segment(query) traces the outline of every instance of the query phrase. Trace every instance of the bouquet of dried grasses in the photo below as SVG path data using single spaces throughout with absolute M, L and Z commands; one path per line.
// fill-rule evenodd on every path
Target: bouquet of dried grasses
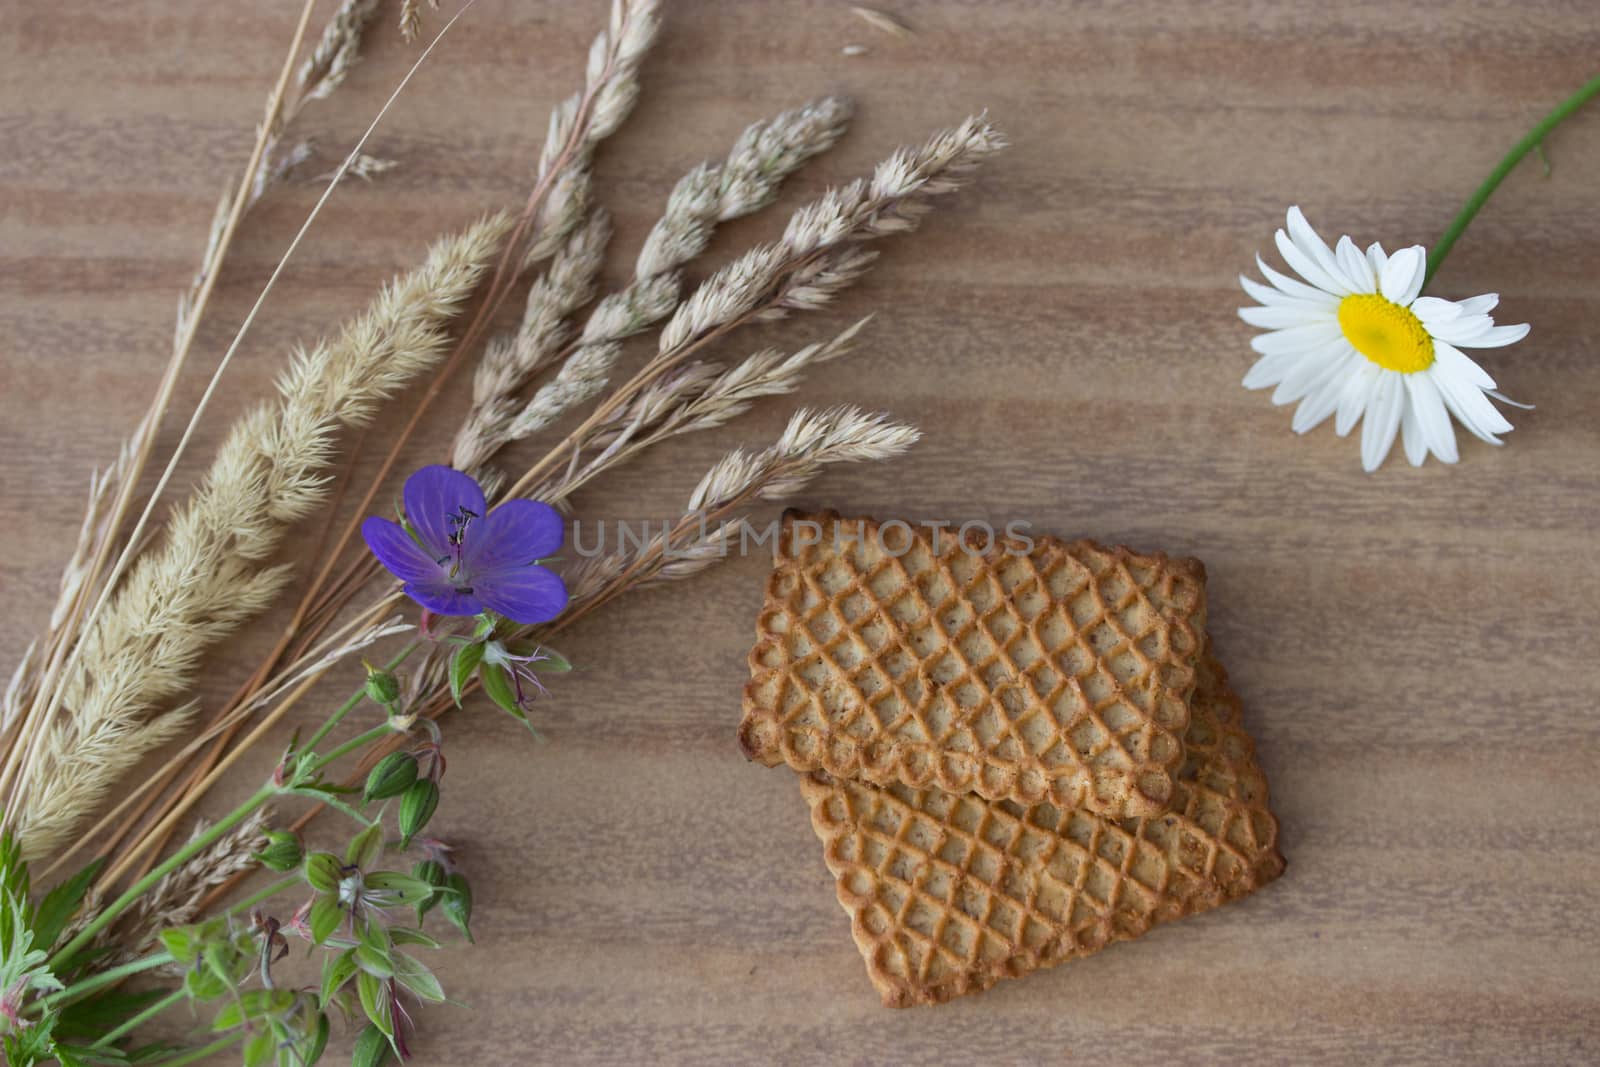
M 472 888 L 443 843 L 421 836 L 441 799 L 443 714 L 478 693 L 525 723 L 531 699 L 567 662 L 548 645 L 559 632 L 625 593 L 702 572 L 746 534 L 758 503 L 791 498 L 830 464 L 891 459 L 917 441 L 916 429 L 853 407 L 797 411 L 775 443 L 723 456 L 688 494 L 681 517 L 642 543 L 588 559 L 560 576 L 539 562 L 561 545 L 564 511 L 578 490 L 666 440 L 728 423 L 762 398 L 791 393 L 810 370 L 851 353 L 866 321 L 787 353 L 767 348 L 730 361 L 710 353 L 740 327 L 822 307 L 871 268 L 879 239 L 911 230 L 938 199 L 958 189 L 1005 141 L 983 117 L 967 119 L 795 212 L 779 240 L 751 249 L 691 289 L 683 277 L 719 224 L 769 207 L 787 177 L 844 135 L 851 106 L 828 96 L 751 125 L 722 157 L 694 168 L 676 184 L 621 289 L 596 291 L 612 229 L 590 189 L 596 149 L 628 117 L 659 22 L 656 0 L 617 0 L 588 54 L 581 89 L 556 107 L 522 206 L 462 225 L 331 338 L 292 352 L 274 396 L 234 424 L 200 485 L 153 527 L 152 514 L 205 403 L 203 399 L 140 515 L 134 495 L 229 247 L 247 213 L 310 151 L 285 144 L 304 105 L 330 96 L 358 57 L 375 0 L 344 0 L 319 39 L 305 48 L 313 3 L 307 2 L 248 160 L 222 202 L 192 288 L 181 297 L 175 346 L 146 417 L 92 487 L 83 526 L 48 627 L 24 658 L 5 698 L 0 774 L 0 1038 L 9 1063 L 191 1062 L 237 1045 L 246 1063 L 312 1064 L 323 1054 L 336 1005 L 361 1018 L 355 1063 L 410 1056 L 415 1004 L 444 998 L 420 951 L 440 946 L 423 924 L 433 911 L 467 935 Z M 363 653 L 374 659 L 331 715 L 306 717 L 270 778 L 233 811 L 173 842 L 198 801 L 336 670 Z M 202 710 L 191 694 L 206 653 L 293 588 L 298 598 L 278 643 L 222 706 Z M 402 449 L 434 413 L 444 382 L 475 360 L 472 397 L 442 464 L 409 475 L 399 522 L 364 516 L 389 492 Z M 346 429 L 368 425 L 409 384 L 423 389 L 348 523 L 334 523 L 330 501 L 348 488 Z M 195 1046 L 135 1048 L 145 1024 L 183 1003 L 206 1007 L 211 1031 Z M 293 937 L 310 943 L 323 962 L 316 990 L 285 988 L 272 974 Z M 278 556 L 285 531 L 318 513 L 326 516 L 315 570 Z M 296 831 L 329 809 L 351 828 L 342 852 L 306 852 Z M 507 469 L 507 446 L 573 422 L 534 462 Z M 361 706 L 381 707 L 378 724 L 335 744 L 335 730 Z M 627 339 L 655 330 L 653 352 L 632 372 L 619 372 Z M 332 179 L 381 171 L 360 140 Z M 282 875 L 239 900 L 233 888 L 261 866 Z M 127 993 L 123 981 L 146 972 L 168 976 L 155 990 Z M 497 315 L 515 300 L 522 305 L 515 326 L 497 333 Z M 400 12 L 407 39 L 422 26 L 419 4 Z

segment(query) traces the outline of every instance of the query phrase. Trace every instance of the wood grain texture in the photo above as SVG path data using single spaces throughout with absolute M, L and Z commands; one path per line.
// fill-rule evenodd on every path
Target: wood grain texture
M 1466 440 L 1460 466 L 1361 473 L 1357 446 L 1326 427 L 1296 439 L 1287 413 L 1237 386 L 1251 359 L 1236 280 L 1296 201 L 1324 231 L 1397 244 L 1432 241 L 1505 146 L 1594 71 L 1600 32 L 1590 0 L 1417 4 L 901 1 L 889 6 L 916 30 L 903 41 L 872 31 L 838 2 L 684 1 L 674 7 L 636 115 L 599 156 L 598 193 L 621 223 L 610 277 L 617 279 L 678 174 L 724 148 L 746 122 L 825 90 L 854 94 L 862 112 L 849 138 L 790 185 L 783 207 L 861 171 L 890 148 L 986 106 L 1016 145 L 832 310 L 730 342 L 728 356 L 775 338 L 793 346 L 880 310 L 860 354 L 807 385 L 797 401 L 881 404 L 927 429 L 927 441 L 902 463 L 829 473 L 807 502 L 848 511 L 1001 520 L 1202 556 L 1211 574 L 1212 626 L 1272 784 L 1290 871 L 1256 897 L 1092 958 L 937 1010 L 886 1012 L 868 984 L 790 774 L 746 764 L 733 738 L 765 560 L 742 558 L 686 585 L 625 601 L 572 634 L 565 651 L 583 666 L 537 714 L 548 746 L 482 707 L 455 720 L 439 833 L 456 843 L 477 887 L 477 948 L 442 955 L 444 985 L 471 1009 L 429 1009 L 418 1048 L 429 1063 L 1201 1062 L 1578 1063 L 1600 1059 L 1600 777 L 1594 528 L 1599 515 L 1600 109 L 1590 108 L 1550 138 L 1551 176 L 1531 162 L 1509 178 L 1436 280 L 1441 296 L 1499 291 L 1505 320 L 1533 323 L 1530 339 L 1485 361 L 1509 396 L 1536 403 L 1501 450 Z M 90 469 L 107 459 L 147 401 L 165 357 L 175 294 L 190 274 L 220 185 L 242 158 L 299 5 L 65 1 L 10 9 L 0 21 L 0 332 L 0 667 L 6 671 L 47 613 Z M 230 418 L 266 388 L 292 340 L 331 329 L 437 234 L 521 196 L 550 104 L 572 89 L 601 4 L 481 0 L 392 114 L 372 148 L 399 168 L 338 192 L 242 351 L 180 481 L 187 485 Z M 772 402 L 733 426 L 648 458 L 577 502 L 587 517 L 666 518 L 722 448 L 774 434 L 791 406 Z M 298 183 L 273 194 L 246 225 L 179 400 L 189 402 L 319 189 Z M 387 23 L 345 89 L 302 121 L 331 158 L 362 129 L 412 55 Z M 220 652 L 204 692 L 217 699 L 268 641 L 268 627 Z M 779 229 L 772 212 L 719 235 L 712 263 Z M 439 418 L 414 458 L 437 456 L 453 427 Z M 233 783 L 241 794 L 268 769 L 265 750 Z

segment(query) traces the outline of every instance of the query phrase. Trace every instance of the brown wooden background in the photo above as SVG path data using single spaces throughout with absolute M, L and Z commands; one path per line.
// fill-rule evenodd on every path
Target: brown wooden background
M 622 223 L 610 276 L 617 280 L 678 174 L 724 148 L 746 122 L 827 90 L 855 95 L 861 115 L 849 138 L 790 185 L 785 207 L 860 172 L 893 146 L 987 106 L 1016 146 L 832 310 L 730 344 L 725 354 L 822 337 L 870 309 L 880 313 L 861 354 L 811 381 L 795 402 L 883 405 L 928 430 L 927 442 L 894 467 L 836 470 L 817 484 L 810 503 L 919 517 L 1012 519 L 1204 557 L 1212 578 L 1215 635 L 1245 700 L 1281 818 L 1289 874 L 1255 898 L 1082 962 L 937 1009 L 894 1013 L 877 1006 L 790 775 L 746 765 L 733 739 L 747 643 L 766 562 L 746 558 L 683 586 L 628 601 L 572 634 L 566 651 L 583 666 L 538 713 L 548 746 L 481 706 L 455 720 L 439 831 L 457 843 L 478 887 L 477 948 L 442 955 L 445 987 L 471 1008 L 425 1012 L 424 1061 L 454 1064 L 697 1062 L 1593 1062 L 1600 1057 L 1600 749 L 1595 522 L 1600 516 L 1600 108 L 1551 138 L 1552 176 L 1528 163 L 1507 182 L 1436 281 L 1440 296 L 1499 291 L 1504 320 L 1533 322 L 1531 339 L 1484 361 L 1510 396 L 1536 403 L 1501 450 L 1466 441 L 1460 466 L 1361 473 L 1357 445 L 1324 428 L 1296 439 L 1287 413 L 1237 386 L 1251 359 L 1236 280 L 1296 201 L 1326 235 L 1430 243 L 1503 149 L 1597 68 L 1600 27 L 1590 0 L 1417 3 L 886 3 L 917 31 L 896 41 L 855 20 L 845 3 L 727 2 L 676 5 L 633 120 L 599 155 L 598 192 Z M 89 474 L 134 424 L 164 361 L 175 294 L 191 272 L 220 183 L 241 161 L 298 4 L 74 1 L 10 7 L 0 19 L 0 662 L 6 672 L 47 611 Z M 550 105 L 574 86 L 601 4 L 481 0 L 399 105 L 373 145 L 401 165 L 376 183 L 343 188 L 273 297 L 210 417 L 191 475 L 230 417 L 266 388 L 291 341 L 331 329 L 432 238 L 482 210 L 520 201 Z M 588 517 L 665 518 L 724 447 L 772 435 L 793 405 L 777 401 L 720 434 L 685 441 L 577 502 Z M 246 225 L 194 366 L 209 367 L 318 191 L 301 183 L 275 192 Z M 412 55 L 386 21 L 346 88 L 302 120 L 332 161 L 360 130 Z M 711 263 L 779 229 L 782 209 L 719 236 Z M 222 653 L 206 692 L 232 688 L 260 639 Z M 441 417 L 417 461 L 437 455 L 453 420 Z M 234 786 L 242 794 L 268 766 L 265 753 Z

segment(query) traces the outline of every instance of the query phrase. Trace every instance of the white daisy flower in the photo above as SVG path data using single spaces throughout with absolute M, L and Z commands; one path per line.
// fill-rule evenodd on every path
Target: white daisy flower
M 1336 432 L 1344 437 L 1362 420 L 1362 462 L 1367 472 L 1379 468 L 1400 432 L 1409 462 L 1420 466 L 1430 451 L 1444 463 L 1456 463 L 1458 454 L 1451 414 L 1472 434 L 1493 445 L 1513 427 L 1486 397 L 1500 399 L 1494 380 L 1459 348 L 1488 348 L 1512 344 L 1528 334 L 1528 325 L 1496 326 L 1488 313 L 1499 301 L 1492 293 L 1457 302 L 1419 295 L 1426 275 L 1426 254 L 1422 245 L 1402 249 L 1390 256 L 1375 242 L 1363 254 L 1347 235 L 1331 251 L 1295 206 L 1287 212 L 1287 229 L 1275 233 L 1279 253 L 1304 282 L 1274 271 L 1257 255 L 1258 266 L 1271 288 L 1241 275 L 1243 289 L 1261 305 L 1238 310 L 1245 322 L 1270 331 L 1252 338 L 1252 346 L 1261 356 L 1242 381 L 1247 389 L 1277 386 L 1271 398 L 1278 406 L 1299 401 L 1291 427 L 1303 434 L 1334 414 Z

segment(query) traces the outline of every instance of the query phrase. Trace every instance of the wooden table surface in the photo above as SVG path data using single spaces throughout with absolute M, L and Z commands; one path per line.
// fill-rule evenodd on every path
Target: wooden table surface
M 779 211 L 727 228 L 709 264 L 779 230 L 783 211 L 937 127 L 987 107 L 1015 146 L 831 310 L 738 339 L 723 354 L 816 339 L 875 309 L 862 352 L 727 429 L 674 445 L 576 501 L 585 517 L 664 519 L 722 449 L 771 437 L 795 403 L 883 405 L 927 431 L 926 442 L 894 466 L 834 469 L 806 499 L 850 511 L 1007 521 L 1202 556 L 1210 570 L 1215 638 L 1243 696 L 1280 817 L 1288 874 L 1253 898 L 1102 954 L 935 1010 L 887 1011 L 869 986 L 791 775 L 747 764 L 734 741 L 746 649 L 767 563 L 757 556 L 619 604 L 572 633 L 565 649 L 582 666 L 538 712 L 544 745 L 480 706 L 449 726 L 450 775 L 436 830 L 457 844 L 477 887 L 476 946 L 439 957 L 445 988 L 469 1007 L 427 1009 L 419 1051 L 431 1063 L 1366 1062 L 1580 1063 L 1600 1061 L 1600 672 L 1596 672 L 1600 497 L 1600 106 L 1549 139 L 1550 175 L 1531 160 L 1510 177 L 1436 280 L 1440 296 L 1500 292 L 1502 321 L 1533 323 L 1528 341 L 1484 358 L 1506 394 L 1534 404 L 1501 450 L 1464 439 L 1460 465 L 1361 472 L 1358 446 L 1325 426 L 1299 439 L 1286 411 L 1238 385 L 1252 359 L 1237 280 L 1295 202 L 1328 234 L 1430 244 L 1503 150 L 1597 68 L 1600 23 L 1589 0 L 1411 3 L 894 3 L 915 34 L 896 40 L 854 18 L 845 3 L 730 0 L 674 7 L 634 117 L 598 157 L 597 191 L 621 223 L 608 278 L 617 282 L 678 174 L 725 149 L 744 123 L 824 91 L 851 93 L 861 112 L 849 137 L 790 184 Z M 0 19 L 0 583 L 0 666 L 7 671 L 48 610 L 91 466 L 105 462 L 147 401 L 165 357 L 175 296 L 192 270 L 220 184 L 242 160 L 298 4 L 74 0 L 15 8 Z M 252 331 L 179 482 L 187 485 L 230 419 L 266 389 L 291 341 L 329 330 L 436 235 L 523 195 L 550 104 L 574 87 L 600 3 L 481 0 L 418 78 L 373 143 L 398 169 L 339 191 Z M 274 192 L 246 225 L 181 397 L 188 404 L 320 187 L 303 181 Z M 330 160 L 360 131 L 413 54 L 386 21 L 345 89 L 302 120 Z M 217 700 L 265 644 L 267 625 L 219 653 L 204 692 Z M 410 459 L 437 457 L 461 405 L 451 404 Z M 228 786 L 242 795 L 271 762 L 265 751 Z

